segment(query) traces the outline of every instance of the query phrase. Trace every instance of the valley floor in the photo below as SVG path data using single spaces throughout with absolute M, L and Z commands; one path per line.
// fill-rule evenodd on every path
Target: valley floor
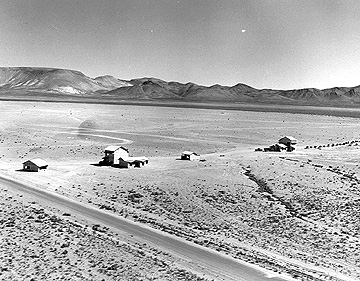
M 229 110 L 104 105 L 0 102 L 0 107 L 3 117 L 0 122 L 0 173 L 4 176 L 34 187 L 54 193 L 120 216 L 260 267 L 286 278 L 291 277 L 298 280 L 360 280 L 359 226 L 360 182 L 358 158 L 360 153 L 359 123 L 356 118 L 283 113 L 233 111 Z M 39 202 L 2 185 L 0 189 L 2 209 L 1 216 L 0 274 L 8 280 L 102 280 L 227 280 L 226 276 L 220 276 L 197 267 L 189 261 L 125 235 L 118 236 L 111 230 L 47 206 L 46 202 Z M 96 166 L 103 156 L 103 148 L 111 144 L 126 145 L 134 156 L 147 156 L 150 160 L 149 164 L 139 169 L 123 169 Z M 255 148 L 273 144 L 284 135 L 291 135 L 300 140 L 295 152 L 270 153 L 254 152 Z M 49 169 L 36 173 L 21 172 L 22 162 L 34 158 L 42 158 L 49 162 Z M 201 154 L 202 161 L 179 161 L 182 150 L 193 150 Z

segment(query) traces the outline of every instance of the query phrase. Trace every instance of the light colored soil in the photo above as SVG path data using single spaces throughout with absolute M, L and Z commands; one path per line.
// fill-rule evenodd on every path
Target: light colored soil
M 94 231 L 91 227 L 82 225 L 66 218 L 66 212 L 62 216 L 56 215 L 55 211 L 44 210 L 40 205 L 33 201 L 23 203 L 24 199 L 1 190 L 1 207 L 0 220 L 1 224 L 0 275 L 0 280 L 145 280 L 208 280 L 199 276 L 201 273 L 194 273 L 186 269 L 186 262 L 178 259 L 156 248 L 115 235 L 107 230 L 103 232 Z
M 0 141 L 0 172 L 19 181 L 69 197 L 131 219 L 273 271 L 286 273 L 301 280 L 355 280 L 360 278 L 359 195 L 360 176 L 358 162 L 360 151 L 357 142 L 344 143 L 353 140 L 360 140 L 358 119 L 351 118 L 280 113 L 228 111 L 222 110 L 165 108 L 133 106 L 1 102 Z M 130 278 L 150 280 L 193 280 L 202 276 L 184 263 L 165 253 L 153 254 L 157 250 L 147 246 L 142 248 L 133 241 L 120 241 L 113 238 L 109 230 L 106 235 L 91 232 L 79 222 L 59 218 L 54 210 L 44 210 L 38 213 L 38 209 L 18 196 L 9 200 L 2 199 L 2 229 L 2 256 L 10 256 L 0 260 L 0 266 L 7 269 L 1 273 L 9 279 L 28 278 L 36 274 L 48 274 L 46 278 L 54 280 L 63 273 L 85 279 L 126 280 Z M 132 155 L 149 157 L 150 164 L 140 169 L 122 169 L 95 166 L 103 156 L 103 148 L 111 144 L 122 144 L 128 147 Z M 272 153 L 254 152 L 255 148 L 274 144 L 282 135 L 291 135 L 299 139 L 298 149 L 292 153 Z M 32 158 L 41 158 L 49 162 L 49 169 L 37 173 L 20 172 L 22 162 Z M 177 160 L 184 149 L 199 152 L 203 161 L 191 162 Z M 31 244 L 36 258 L 27 257 L 25 246 L 14 253 L 17 246 Z M 37 244 L 35 237 L 41 237 L 35 229 L 44 229 L 46 246 Z M 56 266 L 49 272 L 39 256 L 39 252 Z M 11 271 L 9 260 L 17 260 L 18 268 L 29 268 L 29 271 Z M 61 246 L 68 239 L 73 247 L 61 256 Z M 133 266 L 142 262 L 139 250 L 143 251 L 148 258 L 145 265 Z M 181 267 L 187 268 L 188 277 L 176 274 Z M 114 252 L 113 261 L 107 261 L 106 251 Z M 104 261 L 94 267 L 90 266 L 94 258 Z M 120 266 L 109 270 L 104 268 L 113 262 Z M 5 226 L 14 216 L 8 214 L 18 214 L 10 227 Z M 38 223 L 28 217 L 44 216 Z M 159 256 L 167 265 L 157 265 Z M 0 191 L 6 197 L 10 192 L 5 188 Z M 35 258 L 39 267 L 30 267 Z M 97 251 L 99 246 L 108 250 L 102 252 Z M 304 149 L 316 145 L 322 148 Z

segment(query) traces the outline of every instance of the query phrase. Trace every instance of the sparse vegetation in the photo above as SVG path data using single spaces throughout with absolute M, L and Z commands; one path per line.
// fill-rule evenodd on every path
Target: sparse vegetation
M 68 104 L 2 102 L 0 106 L 2 117 L 0 141 L 1 174 L 29 184 L 115 214 L 198 244 L 277 272 L 285 272 L 301 280 L 342 280 L 340 273 L 355 280 L 360 278 L 359 249 L 359 174 L 357 136 L 357 119 L 321 116 L 302 115 L 279 113 L 228 111 L 223 115 L 217 110 L 141 107 L 71 104 L 71 114 Z M 35 273 L 52 278 L 44 263 L 42 255 L 55 262 L 51 272 L 68 272 L 68 276 L 93 280 L 124 278 L 163 280 L 202 280 L 200 276 L 182 263 L 176 263 L 176 258 L 147 245 L 137 244 L 133 241 L 123 241 L 104 225 L 85 225 L 69 212 L 58 213 L 54 210 L 29 203 L 26 198 L 12 194 L 4 187 L 0 192 L 3 211 L 0 215 L 6 246 L 1 249 L 2 255 L 9 258 L 0 260 L 3 275 L 10 281 L 18 278 L 10 266 L 29 268 Z M 125 141 L 134 154 L 150 156 L 150 163 L 142 169 L 124 170 L 95 165 L 103 155 L 103 148 L 110 143 L 120 144 Z M 285 132 L 299 138 L 298 148 L 294 152 L 281 154 L 255 153 L 254 148 L 268 144 L 269 139 L 277 139 Z M 22 166 L 19 156 L 30 158 L 41 156 L 49 161 L 49 169 L 36 175 L 17 171 Z M 177 161 L 180 152 L 186 149 L 198 150 L 206 161 L 202 162 Z M 86 139 L 77 128 L 87 119 L 92 120 Z M 20 243 L 33 243 L 33 248 L 16 252 L 11 247 Z M 43 229 L 41 240 L 46 242 L 41 247 L 39 229 Z M 29 274 L 19 270 L 20 277 Z M 106 252 L 116 253 L 112 258 Z M 276 125 L 269 126 L 269 120 Z

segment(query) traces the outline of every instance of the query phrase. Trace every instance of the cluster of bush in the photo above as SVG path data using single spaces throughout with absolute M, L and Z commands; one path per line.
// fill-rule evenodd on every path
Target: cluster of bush
M 360 140 L 351 140 L 353 141 L 348 141 L 340 143 L 335 143 L 323 145 L 320 145 L 306 146 L 305 149 L 320 149 L 328 147 L 345 146 L 357 146 L 360 141 Z

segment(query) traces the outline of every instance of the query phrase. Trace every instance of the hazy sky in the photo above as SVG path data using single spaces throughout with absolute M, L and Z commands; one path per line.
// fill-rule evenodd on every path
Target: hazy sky
M 360 84 L 360 1 L 354 0 L 150 0 L 0 0 L 0 66 L 38 66 L 64 68 L 79 70 L 91 77 L 109 74 L 122 79 L 145 77 L 156 77 L 167 81 L 192 82 L 204 85 L 220 84 L 229 85 L 244 83 L 257 88 L 289 89 L 310 87 L 325 88 L 336 86 L 355 86 Z

